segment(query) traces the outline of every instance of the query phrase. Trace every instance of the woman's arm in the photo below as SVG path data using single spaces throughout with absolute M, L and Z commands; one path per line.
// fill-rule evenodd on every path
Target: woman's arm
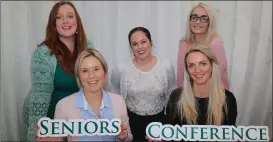
M 184 73 L 185 67 L 184 62 L 184 58 L 188 48 L 188 43 L 187 45 L 186 41 L 181 41 L 179 45 L 178 55 L 177 62 L 177 87 L 181 87 L 183 83 L 184 77 Z
M 220 38 L 219 38 L 215 40 L 211 43 L 210 47 L 212 52 L 217 59 L 217 61 L 218 63 L 221 76 L 221 80 L 224 88 L 228 90 L 230 89 L 229 86 L 228 76 L 227 67 L 227 61 L 225 52 L 224 43 Z
M 167 79 L 168 89 L 166 94 L 165 95 L 166 100 L 168 100 L 170 95 L 171 94 L 173 90 L 177 88 L 176 80 L 175 71 L 173 65 L 167 60 L 165 60 L 165 64 Z M 166 103 L 165 106 L 167 105 Z
M 237 102 L 235 97 L 232 92 L 228 92 L 230 91 L 226 92 L 227 93 L 228 105 L 228 125 L 231 125 L 236 126 L 236 121 L 238 112 L 237 107 Z
M 27 118 L 25 118 L 27 122 L 27 135 L 26 137 L 27 141 L 35 141 L 36 139 L 36 135 L 35 133 L 36 129 L 36 125 L 40 118 L 45 117 L 47 114 L 48 108 L 50 103 L 51 95 L 53 91 L 54 85 L 53 86 L 54 72 L 55 68 L 54 61 L 49 58 L 49 54 L 46 46 L 37 48 L 33 54 L 31 61 L 31 93 L 29 97 L 27 98 L 29 99 L 28 114 Z
M 121 94 L 121 87 L 120 89 L 121 85 L 120 87 L 121 84 L 120 84 L 122 71 L 121 66 L 121 64 L 117 64 L 112 71 L 112 73 L 110 79 L 110 91 L 113 93 L 122 95 L 124 94 Z
M 133 135 L 132 135 L 129 123 L 129 119 L 127 111 L 127 108 L 124 100 L 122 97 L 121 101 L 122 99 L 121 103 L 122 113 L 122 118 L 126 121 L 125 124 L 127 128 L 128 135 L 126 139 L 124 140 L 127 141 L 132 141 L 133 139 Z

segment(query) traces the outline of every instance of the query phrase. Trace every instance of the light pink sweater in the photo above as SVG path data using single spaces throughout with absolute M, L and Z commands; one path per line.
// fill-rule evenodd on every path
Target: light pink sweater
M 217 59 L 217 60 L 219 67 L 221 76 L 221 80 L 223 85 L 225 88 L 225 89 L 229 90 L 229 85 L 227 67 L 227 63 L 224 46 L 223 40 L 219 37 L 216 37 L 216 38 L 212 40 L 209 46 L 210 47 L 212 52 Z M 185 69 L 184 60 L 185 54 L 189 51 L 190 47 L 190 46 L 186 41 L 182 40 L 181 39 L 179 46 L 178 56 L 177 65 L 177 86 L 180 87 L 182 86 L 184 78 L 184 73 Z
M 72 119 L 80 119 L 80 110 L 77 106 L 76 108 L 76 103 L 77 93 L 75 93 L 59 101 L 56 107 L 54 119 L 63 119 L 67 120 Z M 131 141 L 133 140 L 133 136 L 131 133 L 129 122 L 129 119 L 127 113 L 127 109 L 123 98 L 122 97 L 122 96 L 108 92 L 107 92 L 109 95 L 111 99 L 112 106 L 115 117 L 119 119 L 124 118 L 127 120 L 125 125 L 127 125 L 128 137 L 124 140 L 127 141 Z M 71 141 L 77 141 L 77 136 L 68 138 L 70 142 Z M 119 141 L 119 139 L 116 140 Z

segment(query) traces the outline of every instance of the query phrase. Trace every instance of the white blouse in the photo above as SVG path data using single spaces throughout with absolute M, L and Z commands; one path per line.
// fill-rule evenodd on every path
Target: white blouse
M 127 64 L 123 63 L 119 63 L 114 69 L 111 75 L 110 88 L 110 92 L 122 95 L 126 103 L 128 109 L 133 112 L 139 115 L 153 115 L 157 114 L 163 110 L 166 105 L 172 90 L 176 88 L 176 80 L 175 73 L 174 69 L 172 65 L 169 61 L 165 59 L 161 59 L 157 57 L 157 63 L 150 71 L 146 72 L 140 71 L 133 63 L 131 59 Z

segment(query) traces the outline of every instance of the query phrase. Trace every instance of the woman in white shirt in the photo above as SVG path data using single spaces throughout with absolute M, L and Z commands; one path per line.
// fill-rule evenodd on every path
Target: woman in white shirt
M 164 113 L 164 109 L 167 103 L 167 101 L 171 92 L 176 86 L 176 82 L 175 73 L 174 69 L 172 65 L 168 60 L 159 58 L 151 53 L 153 43 L 151 37 L 149 30 L 143 27 L 136 27 L 130 31 L 128 37 L 130 46 L 132 51 L 134 55 L 132 59 L 127 62 L 123 63 L 119 63 L 114 69 L 111 76 L 111 91 L 122 95 L 126 103 L 128 111 L 130 125 L 134 140 L 139 141 L 145 141 L 146 133 L 146 127 L 149 123 L 154 122 L 162 122 L 165 117 Z

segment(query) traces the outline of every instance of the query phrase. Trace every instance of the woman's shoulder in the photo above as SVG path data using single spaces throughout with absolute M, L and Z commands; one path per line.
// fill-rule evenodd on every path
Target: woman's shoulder
M 110 92 L 107 92 L 107 93 L 110 97 L 111 99 L 118 102 L 122 101 L 123 97 L 121 95 Z
M 40 45 L 35 49 L 34 54 L 39 54 L 46 55 L 50 55 L 50 50 L 47 45 L 43 44 L 41 45 Z
M 184 48 L 188 48 L 189 44 L 187 40 L 185 39 L 181 39 L 179 42 L 179 49 Z
M 59 101 L 57 104 L 57 105 L 69 107 L 67 106 L 74 106 L 72 105 L 76 102 L 77 94 L 79 93 L 74 93 L 60 100 Z
M 172 64 L 170 60 L 169 59 L 157 56 L 156 56 L 159 63 L 161 63 L 161 66 L 162 64 L 164 68 L 171 68 L 172 66 Z
M 52 68 L 53 67 L 54 69 L 57 62 L 56 58 L 55 56 L 50 54 L 50 48 L 49 50 L 48 46 L 44 45 L 41 45 L 37 47 L 33 53 L 31 58 L 32 66 L 36 66 L 36 67 L 40 66 Z
M 225 92 L 226 98 L 228 102 L 233 104 L 236 103 L 237 103 L 236 98 L 232 92 L 228 90 L 225 89 Z
M 181 87 L 174 89 L 171 93 L 169 98 L 169 102 L 177 102 L 180 98 L 181 93 L 182 91 L 182 87 Z
M 94 45 L 92 41 L 91 40 L 87 40 L 87 48 L 90 48 L 88 49 L 93 48 L 94 48 Z
M 213 38 L 210 43 L 210 46 L 218 46 L 224 44 L 223 38 L 219 36 L 217 36 Z
M 107 93 L 109 96 L 113 105 L 116 106 L 120 106 L 125 105 L 125 101 L 123 97 L 121 95 L 110 92 L 107 92 Z

